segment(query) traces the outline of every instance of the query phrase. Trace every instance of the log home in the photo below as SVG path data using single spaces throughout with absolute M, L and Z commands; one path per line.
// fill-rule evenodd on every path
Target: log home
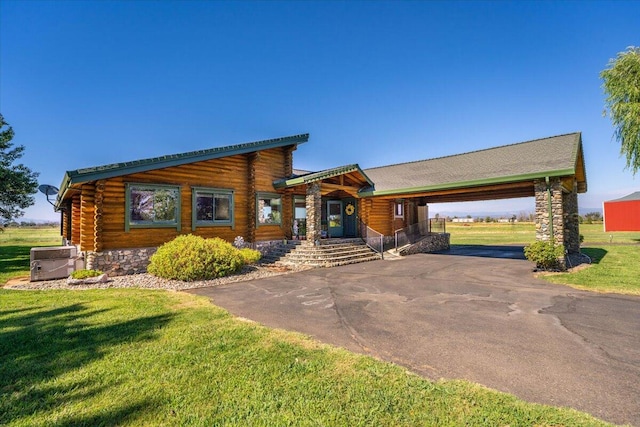
M 569 252 L 579 251 L 577 193 L 586 191 L 586 178 L 580 132 L 446 157 L 367 169 L 355 164 L 314 172 L 294 170 L 293 153 L 299 144 L 308 142 L 309 135 L 305 134 L 65 172 L 55 206 L 62 216 L 62 235 L 65 243 L 76 246 L 84 255 L 87 268 L 96 268 L 115 274 L 125 274 L 144 270 L 155 248 L 181 234 L 190 233 L 204 237 L 220 237 L 232 243 L 238 236 L 261 251 L 287 239 L 303 239 L 307 245 L 318 245 L 326 238 L 363 238 L 369 242 L 373 235 L 380 236 L 379 251 L 400 231 L 414 226 L 422 234 L 429 234 L 428 203 L 498 199 L 535 196 L 537 238 L 563 244 Z M 428 249 L 448 248 L 448 234 L 444 238 Z

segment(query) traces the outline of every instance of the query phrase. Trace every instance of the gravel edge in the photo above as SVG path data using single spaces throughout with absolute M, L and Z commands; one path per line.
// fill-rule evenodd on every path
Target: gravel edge
M 227 284 L 253 280 L 293 273 L 305 269 L 284 269 L 261 265 L 251 265 L 243 267 L 239 273 L 217 279 L 188 282 L 160 278 L 147 273 L 111 277 L 107 282 L 92 284 L 68 284 L 66 279 L 62 279 L 47 281 L 7 283 L 3 289 L 20 290 L 79 290 L 121 288 L 160 289 L 177 291 L 197 288 L 219 286 Z

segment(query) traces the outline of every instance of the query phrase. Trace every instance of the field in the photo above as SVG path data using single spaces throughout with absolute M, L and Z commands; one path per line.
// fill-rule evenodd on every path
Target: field
M 517 244 L 524 245 L 535 241 L 535 225 L 531 223 L 446 223 L 446 229 L 451 235 L 451 244 L 493 245 L 510 244 Z M 587 224 L 580 224 L 580 232 L 584 237 L 584 246 L 588 246 L 608 244 L 640 244 L 640 232 L 624 232 L 604 233 L 602 223 Z

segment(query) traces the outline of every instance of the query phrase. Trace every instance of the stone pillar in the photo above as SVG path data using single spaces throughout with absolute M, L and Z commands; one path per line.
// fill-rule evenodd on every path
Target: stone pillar
M 574 181 L 572 191 L 563 194 L 563 208 L 564 242 L 565 249 L 570 253 L 580 253 L 580 248 L 579 219 L 577 190 L 577 185 Z
M 316 241 L 321 238 L 321 186 L 319 182 L 315 182 L 307 185 L 306 194 L 306 220 L 307 224 L 306 237 L 306 245 L 314 245 Z
M 564 233 L 563 196 L 561 182 L 558 178 L 549 179 L 549 184 L 543 179 L 534 181 L 535 195 L 535 212 L 536 240 L 549 241 L 553 240 L 556 245 L 564 245 Z M 549 194 L 551 197 L 551 206 L 549 206 Z

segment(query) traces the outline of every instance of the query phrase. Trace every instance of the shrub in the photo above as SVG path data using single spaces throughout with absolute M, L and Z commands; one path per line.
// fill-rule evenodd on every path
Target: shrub
M 174 240 L 161 245 L 151 257 L 147 271 L 151 274 L 164 278 L 186 281 L 204 280 L 227 276 L 240 270 L 244 262 L 239 250 L 220 238 L 207 239 L 192 235 L 177 236 Z
M 543 241 L 538 241 L 526 246 L 524 250 L 525 257 L 530 261 L 535 263 L 537 268 L 548 270 L 558 269 L 562 267 L 561 263 L 559 261 L 564 255 L 563 246 L 555 246 L 553 242 Z
M 71 274 L 71 278 L 80 280 L 92 277 L 96 277 L 102 275 L 103 273 L 102 271 L 98 270 L 93 270 L 82 269 L 74 271 Z
M 255 263 L 261 259 L 262 255 L 260 251 L 251 249 L 249 248 L 244 248 L 239 250 L 241 256 L 245 264 L 251 264 Z

